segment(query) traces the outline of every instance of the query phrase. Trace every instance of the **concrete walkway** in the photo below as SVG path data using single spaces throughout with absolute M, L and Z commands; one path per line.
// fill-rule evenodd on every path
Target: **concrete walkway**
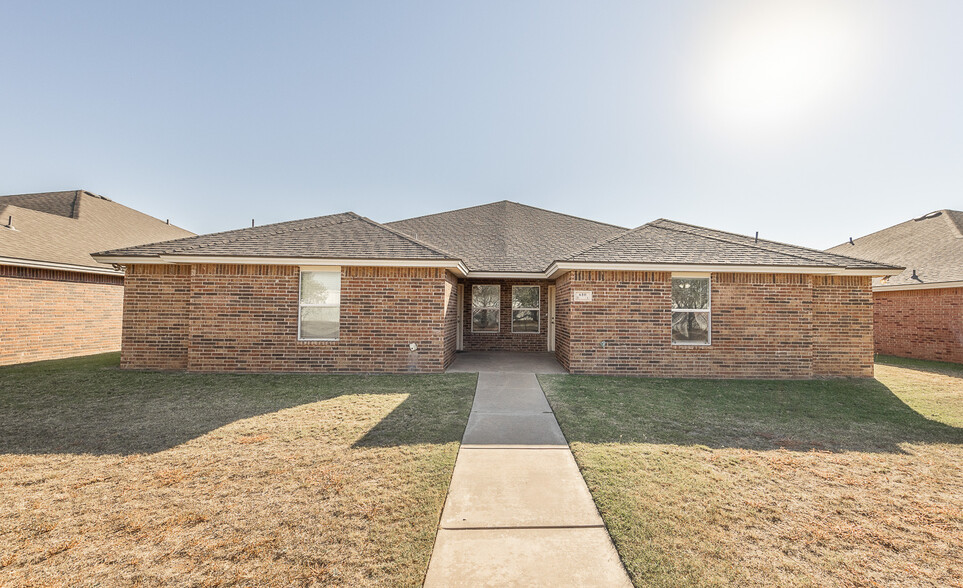
M 476 394 L 456 464 L 424 585 L 428 586 L 627 586 L 631 585 L 564 437 L 533 372 L 504 373 L 480 371 Z M 545 361 L 537 353 L 530 360 Z

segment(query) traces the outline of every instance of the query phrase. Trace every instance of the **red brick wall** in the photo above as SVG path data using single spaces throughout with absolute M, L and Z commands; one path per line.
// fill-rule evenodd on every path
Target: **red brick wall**
M 172 265 L 132 265 L 127 268 L 124 301 L 123 342 L 121 360 L 121 368 L 150 369 L 186 369 L 188 364 L 189 310 L 191 283 L 191 267 Z
M 487 351 L 491 350 L 525 352 L 547 352 L 547 288 L 552 282 L 544 280 L 480 280 L 465 280 L 464 327 L 464 350 L 469 351 Z M 496 284 L 500 286 L 500 325 L 499 332 L 472 332 L 471 309 L 471 299 L 472 287 L 476 284 Z M 512 333 L 511 320 L 512 289 L 514 285 L 523 286 L 540 285 L 540 311 L 539 315 L 540 328 L 538 333 Z
M 456 276 L 450 272 L 445 272 L 445 288 L 444 327 L 444 362 L 446 367 L 451 364 L 455 357 L 457 341 L 457 323 L 459 309 L 457 303 L 457 290 L 458 280 Z
M 116 351 L 120 348 L 123 287 L 123 277 L 8 266 L 0 266 L 0 365 L 5 365 Z
M 560 307 L 558 321 L 567 326 L 567 334 L 559 338 L 567 343 L 568 350 L 559 352 L 560 359 L 574 373 L 620 374 L 671 377 L 748 378 L 805 378 L 825 376 L 866 376 L 872 373 L 871 339 L 867 344 L 864 331 L 870 320 L 865 301 L 870 278 L 857 278 L 858 284 L 814 285 L 812 276 L 784 274 L 712 274 L 712 344 L 708 346 L 671 345 L 671 274 L 660 272 L 619 272 L 573 271 L 559 294 Z M 573 302 L 568 289 L 593 291 L 592 302 Z M 838 319 L 828 316 L 834 310 L 842 315 Z M 856 345 L 855 350 L 838 348 L 843 345 Z M 831 358 L 834 353 L 844 353 L 838 361 Z M 857 333 L 839 333 L 856 328 Z
M 556 281 L 556 301 L 555 332 L 556 336 L 555 357 L 566 370 L 570 369 L 570 332 L 571 310 L 571 272 L 558 277 Z
M 813 276 L 813 375 L 819 377 L 872 377 L 874 372 L 873 343 L 873 305 L 871 278 L 848 276 Z
M 299 268 L 289 266 L 196 265 L 184 267 L 188 273 L 188 302 L 184 307 L 182 274 L 172 275 L 129 281 L 129 299 L 146 302 L 125 318 L 125 343 L 154 341 L 151 353 L 124 350 L 124 368 L 186 367 L 189 371 L 309 371 L 343 373 L 443 372 L 446 360 L 446 323 L 444 314 L 450 285 L 444 269 L 342 267 L 340 340 L 336 341 L 297 341 Z M 162 331 L 154 319 L 176 308 L 185 308 L 168 316 L 169 328 Z M 132 277 L 141 274 L 143 265 L 129 269 Z M 186 325 L 186 335 L 174 333 Z M 415 352 L 409 349 L 410 342 L 419 346 Z M 181 344 L 167 345 L 168 338 Z
M 909 290 L 874 293 L 875 349 L 877 353 L 923 359 L 963 363 L 963 288 Z

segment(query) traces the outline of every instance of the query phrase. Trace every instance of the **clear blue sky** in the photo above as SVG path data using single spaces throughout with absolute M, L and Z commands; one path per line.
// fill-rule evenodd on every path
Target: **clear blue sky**
M 350 210 L 383 221 L 507 199 L 630 227 L 662 217 L 822 248 L 935 209 L 963 207 L 963 1 L 666 2 L 261 2 L 6 2 L 0 8 L 0 194 L 84 188 L 201 233 L 234 228 Z

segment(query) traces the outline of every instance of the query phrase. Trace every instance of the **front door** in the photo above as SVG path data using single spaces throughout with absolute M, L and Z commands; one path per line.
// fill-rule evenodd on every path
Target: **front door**
M 464 313 L 464 284 L 457 284 L 456 310 L 457 316 L 456 339 L 456 350 L 461 351 L 463 350 L 463 326 Z
M 548 287 L 548 322 L 547 345 L 547 350 L 551 352 L 555 351 L 555 333 L 556 311 L 556 304 L 555 300 L 556 296 L 556 288 L 553 284 Z

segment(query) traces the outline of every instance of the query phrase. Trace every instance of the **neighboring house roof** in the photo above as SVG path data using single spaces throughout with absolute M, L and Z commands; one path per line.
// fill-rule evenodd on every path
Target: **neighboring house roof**
M 817 250 L 705 228 L 664 219 L 654 221 L 575 254 L 562 261 L 601 262 L 619 263 L 756 265 L 858 269 L 880 269 L 880 264 L 846 256 L 830 254 Z
M 306 258 L 343 259 L 453 260 L 457 260 L 457 256 L 419 241 L 396 230 L 351 212 L 229 231 L 104 252 L 102 255 L 126 257 L 187 256 L 203 257 L 216 256 Z
M 591 245 L 625 232 L 625 228 L 507 201 L 502 201 L 489 204 L 386 223 L 389 226 L 444 248 L 458 255 L 472 272 L 542 272 L 552 262 Z
M 545 277 L 572 267 L 606 264 L 619 269 L 633 266 L 680 266 L 703 272 L 705 267 L 731 266 L 735 268 L 796 268 L 800 271 L 846 272 L 882 275 L 903 269 L 840 255 L 660 219 L 633 230 L 510 202 L 502 202 L 381 224 L 351 212 L 108 251 L 97 255 L 101 259 L 118 263 L 152 262 L 184 262 L 201 259 L 233 259 L 241 263 L 273 262 L 304 263 L 315 261 L 381 260 L 383 265 L 419 264 L 455 268 L 461 275 L 522 274 Z
M 874 285 L 881 288 L 892 287 L 920 287 L 963 282 L 963 212 L 943 209 L 919 217 L 853 240 L 853 244 L 846 243 L 830 248 L 828 252 L 853 255 L 883 263 L 906 267 L 904 271 L 888 278 L 874 280 Z
M 155 242 L 161 240 L 193 235 L 193 233 L 102 197 L 82 190 L 71 191 L 0 196 L 0 264 L 22 265 L 40 267 L 58 267 L 80 271 L 113 272 L 112 265 L 92 259 L 91 253 L 106 249 Z

